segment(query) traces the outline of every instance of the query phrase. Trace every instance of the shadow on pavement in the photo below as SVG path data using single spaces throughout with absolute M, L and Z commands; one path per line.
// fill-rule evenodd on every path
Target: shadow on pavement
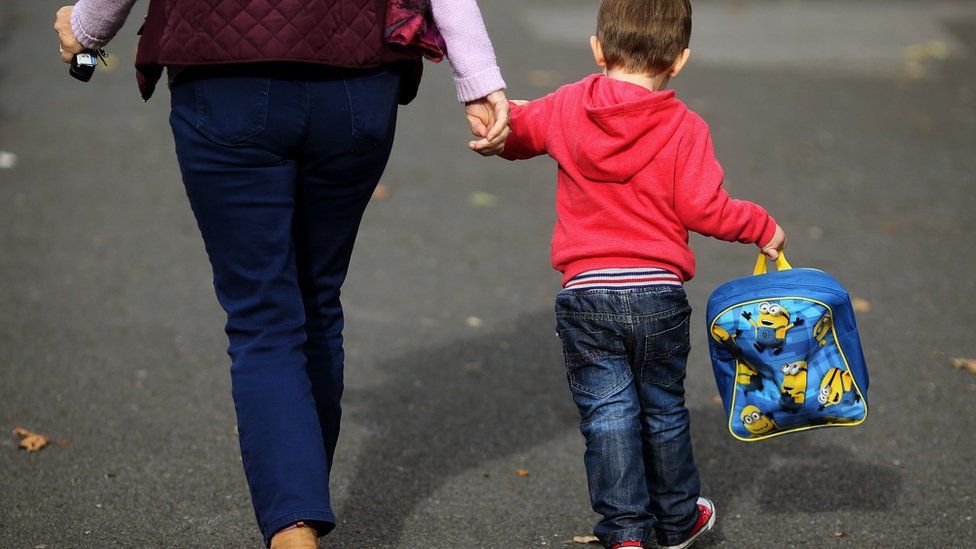
M 577 419 L 566 389 L 552 312 L 524 316 L 503 333 L 482 332 L 446 345 L 410 354 L 378 368 L 391 376 L 383 384 L 366 390 L 345 392 L 344 401 L 371 434 L 358 451 L 361 457 L 352 478 L 347 500 L 341 511 L 343 521 L 351 525 L 382 524 L 394 547 L 408 516 L 445 481 L 466 470 L 537 445 L 575 428 Z
M 359 458 L 341 514 L 347 525 L 383 524 L 385 538 L 400 547 L 406 519 L 445 482 L 462 472 L 542 444 L 577 428 L 577 416 L 566 389 L 558 340 L 554 333 L 551 311 L 522 316 L 507 331 L 496 333 L 482 332 L 447 345 L 413 353 L 379 367 L 391 376 L 377 387 L 347 392 L 345 399 L 370 434 L 359 443 Z M 821 443 L 825 436 L 797 435 L 760 444 L 747 445 L 733 440 L 726 432 L 720 405 L 692 409 L 695 452 L 708 494 L 722 506 L 744 497 L 757 500 L 761 513 L 798 513 L 859 510 L 876 511 L 891 509 L 901 490 L 901 476 L 891 467 L 878 465 L 837 445 Z M 721 542 L 720 526 L 716 534 L 702 540 L 704 547 Z

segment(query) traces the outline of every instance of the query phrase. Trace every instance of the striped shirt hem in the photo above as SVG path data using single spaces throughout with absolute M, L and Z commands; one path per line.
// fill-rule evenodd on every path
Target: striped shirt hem
M 575 276 L 565 284 L 565 289 L 604 288 L 618 289 L 657 285 L 683 285 L 679 276 L 664 269 L 652 268 L 611 268 L 586 271 Z

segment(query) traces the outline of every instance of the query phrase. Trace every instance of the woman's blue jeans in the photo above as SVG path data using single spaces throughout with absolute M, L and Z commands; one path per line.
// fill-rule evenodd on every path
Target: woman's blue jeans
M 185 187 L 212 265 L 217 297 L 227 316 L 232 385 L 243 463 L 257 519 L 267 545 L 276 530 L 300 520 L 312 522 L 323 534 L 335 525 L 329 491 L 329 474 L 339 431 L 343 382 L 343 314 L 339 296 L 363 213 L 386 166 L 394 135 L 400 74 L 393 66 L 360 71 L 311 66 L 265 65 L 214 67 L 172 87 L 171 124 Z
M 647 541 L 655 537 L 659 545 L 676 545 L 685 540 L 698 517 L 699 476 L 692 453 L 689 412 L 684 405 L 684 382 L 690 345 L 689 326 L 691 311 L 683 287 L 675 285 L 654 285 L 626 290 L 568 289 L 557 294 L 555 308 L 558 334 L 562 340 L 569 384 L 581 418 L 580 427 L 587 443 L 584 458 L 592 507 L 602 517 L 593 532 L 607 547 L 625 541 L 634 540 Z

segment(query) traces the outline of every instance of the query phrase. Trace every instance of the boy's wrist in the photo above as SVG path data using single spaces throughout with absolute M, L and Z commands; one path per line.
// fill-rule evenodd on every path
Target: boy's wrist
M 768 219 L 760 237 L 756 243 L 761 250 L 764 250 L 773 244 L 773 242 L 778 224 L 772 216 L 768 216 Z

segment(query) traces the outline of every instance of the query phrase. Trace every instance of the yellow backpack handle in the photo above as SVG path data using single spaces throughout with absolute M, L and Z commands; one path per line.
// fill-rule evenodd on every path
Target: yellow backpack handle
M 760 252 L 754 271 L 754 275 L 762 275 L 767 273 L 766 255 Z M 792 267 L 786 258 L 784 253 L 780 251 L 778 258 L 775 263 L 778 271 L 788 270 L 792 269 Z

